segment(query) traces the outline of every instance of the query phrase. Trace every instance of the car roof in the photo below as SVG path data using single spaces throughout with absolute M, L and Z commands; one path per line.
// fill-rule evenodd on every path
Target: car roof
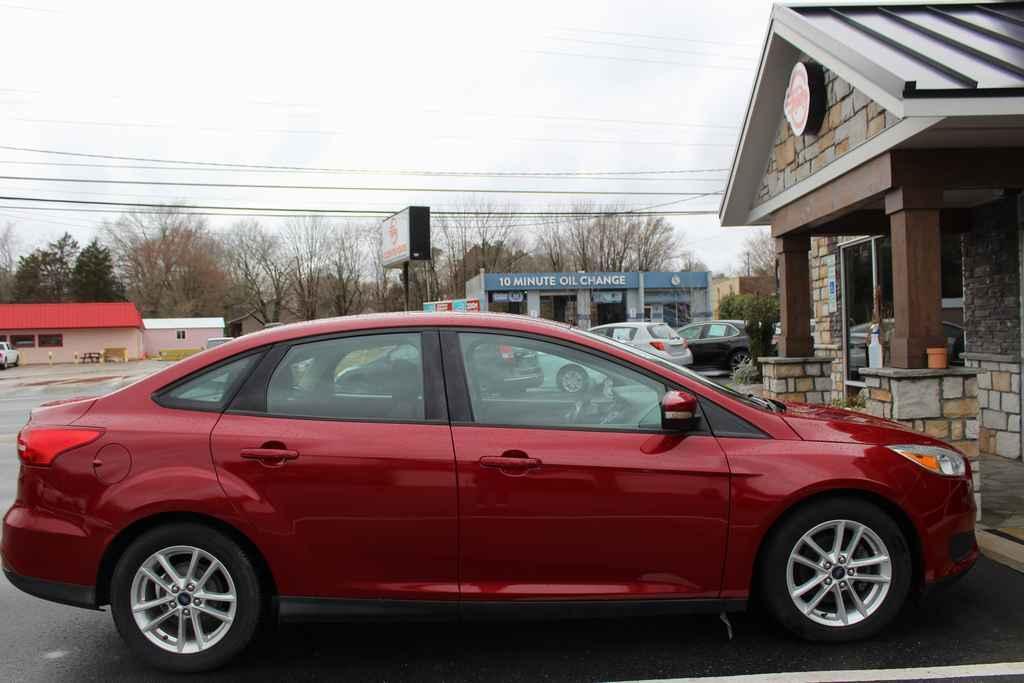
M 608 323 L 590 328 L 591 329 L 597 329 L 613 327 L 641 327 L 652 324 L 659 324 L 654 322 L 638 322 L 633 321 L 629 322 L 613 323 Z

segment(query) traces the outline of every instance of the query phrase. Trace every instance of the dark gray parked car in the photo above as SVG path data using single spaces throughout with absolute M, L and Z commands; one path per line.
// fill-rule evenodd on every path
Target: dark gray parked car
M 694 358 L 693 363 L 694 367 L 714 368 L 732 370 L 750 359 L 750 345 L 748 336 L 745 331 L 745 322 L 738 320 L 712 320 L 714 321 L 695 322 L 679 328 L 678 332 L 688 343 Z

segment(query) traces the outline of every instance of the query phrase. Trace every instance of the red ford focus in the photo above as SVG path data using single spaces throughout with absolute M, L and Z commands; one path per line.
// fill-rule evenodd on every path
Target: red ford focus
M 4 518 L 2 550 L 4 573 L 21 590 L 54 601 L 93 609 L 109 604 L 117 628 L 132 650 L 157 667 L 194 672 L 220 666 L 247 645 L 262 620 L 608 616 L 740 610 L 756 595 L 785 627 L 804 638 L 844 641 L 873 634 L 893 619 L 910 594 L 966 571 L 977 558 L 970 468 L 962 455 L 945 444 L 892 423 L 836 409 L 775 403 L 740 395 L 648 354 L 586 332 L 519 317 L 478 314 L 389 315 L 337 319 L 279 327 L 208 350 L 109 396 L 39 407 L 17 439 L 21 466 L 16 502 Z

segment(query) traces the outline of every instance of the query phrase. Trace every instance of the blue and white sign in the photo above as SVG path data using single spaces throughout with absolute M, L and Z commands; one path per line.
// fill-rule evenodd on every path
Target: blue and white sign
M 485 275 L 485 289 L 489 291 L 582 289 L 636 289 L 639 285 L 639 274 L 635 272 L 601 273 L 582 273 L 569 272 L 565 273 L 501 273 Z

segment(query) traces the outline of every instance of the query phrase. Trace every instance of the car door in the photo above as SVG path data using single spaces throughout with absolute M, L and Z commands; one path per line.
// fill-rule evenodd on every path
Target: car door
M 738 330 L 730 324 L 722 322 L 714 322 L 704 325 L 700 346 L 708 364 L 724 368 L 728 363 L 728 357 L 731 351 L 731 340 L 738 335 Z
M 707 346 L 708 342 L 702 338 L 707 325 L 703 324 L 691 324 L 679 330 L 679 334 L 686 340 L 693 356 L 693 366 L 700 366 L 708 365 L 712 363 L 712 356 L 711 349 Z
M 280 594 L 287 596 L 420 599 L 457 599 L 457 515 L 454 454 L 446 412 L 436 331 L 393 330 L 296 341 L 271 348 L 213 430 L 211 446 L 217 473 L 229 498 L 279 560 L 274 572 Z
M 728 464 L 716 440 L 709 433 L 667 434 L 660 431 L 660 402 L 665 390 L 665 382 L 623 362 L 572 345 L 543 338 L 483 332 L 442 332 L 446 376 L 459 479 L 462 600 L 667 597 L 684 598 L 714 597 L 718 594 L 726 541 L 728 486 Z M 500 396 L 481 387 L 479 370 L 471 363 L 476 344 L 495 343 L 556 358 L 541 367 L 576 364 L 601 381 L 592 382 L 586 396 L 568 395 L 545 383 L 516 397 Z

